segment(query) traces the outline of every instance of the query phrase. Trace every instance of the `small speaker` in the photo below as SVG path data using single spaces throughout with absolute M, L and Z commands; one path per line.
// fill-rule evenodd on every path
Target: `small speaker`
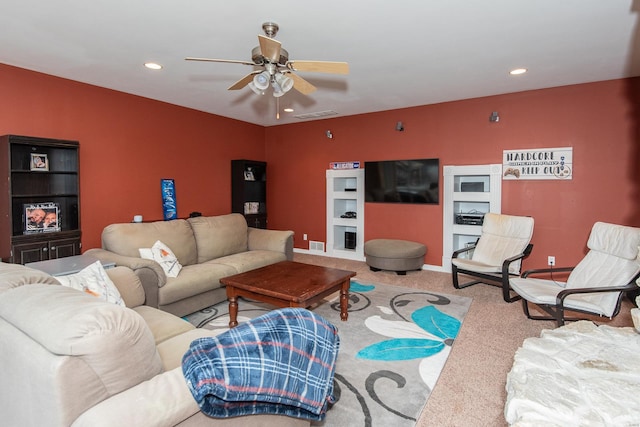
M 345 249 L 355 249 L 356 247 L 356 232 L 347 232 L 349 231 L 345 232 L 345 239 L 344 237 L 345 243 Z

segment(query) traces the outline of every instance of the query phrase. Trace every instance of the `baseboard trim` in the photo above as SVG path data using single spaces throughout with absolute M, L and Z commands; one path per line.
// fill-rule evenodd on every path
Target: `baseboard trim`
M 298 253 L 312 255 L 316 255 L 320 256 L 331 257 L 325 252 L 321 252 L 311 251 L 307 249 L 295 248 L 293 250 L 294 253 Z M 422 270 L 434 271 L 439 272 L 448 272 L 441 266 L 427 264 L 422 265 Z M 355 260 L 360 261 L 365 262 L 365 260 Z

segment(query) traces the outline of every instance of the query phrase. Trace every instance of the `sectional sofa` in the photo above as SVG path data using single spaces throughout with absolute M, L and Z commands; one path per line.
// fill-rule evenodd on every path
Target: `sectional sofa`
M 107 270 L 108 276 L 118 289 L 125 306 L 103 301 L 86 293 L 64 286 L 48 274 L 20 265 L 0 263 L 0 403 L 0 424 L 8 426 L 137 426 L 268 426 L 289 427 L 310 426 L 308 421 L 283 416 L 259 415 L 214 420 L 202 413 L 187 386 L 181 367 L 182 357 L 194 339 L 211 335 L 211 331 L 196 329 L 186 321 L 169 313 L 144 305 L 145 295 L 138 276 L 129 268 L 117 267 Z

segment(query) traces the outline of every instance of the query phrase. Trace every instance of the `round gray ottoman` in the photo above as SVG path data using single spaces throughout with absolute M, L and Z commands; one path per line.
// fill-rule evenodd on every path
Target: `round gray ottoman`
M 421 270 L 424 263 L 424 257 L 426 253 L 426 246 L 420 243 L 402 240 L 392 239 L 375 239 L 366 242 L 364 245 L 364 251 L 366 262 L 372 271 L 388 270 L 393 271 L 400 275 L 405 275 L 407 270 Z

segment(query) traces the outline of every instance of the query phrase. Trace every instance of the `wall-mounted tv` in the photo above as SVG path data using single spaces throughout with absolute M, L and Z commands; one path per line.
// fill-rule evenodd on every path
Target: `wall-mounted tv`
M 439 159 L 415 159 L 413 160 L 399 160 L 369 161 L 365 162 L 365 202 L 396 203 L 425 204 L 439 204 Z

